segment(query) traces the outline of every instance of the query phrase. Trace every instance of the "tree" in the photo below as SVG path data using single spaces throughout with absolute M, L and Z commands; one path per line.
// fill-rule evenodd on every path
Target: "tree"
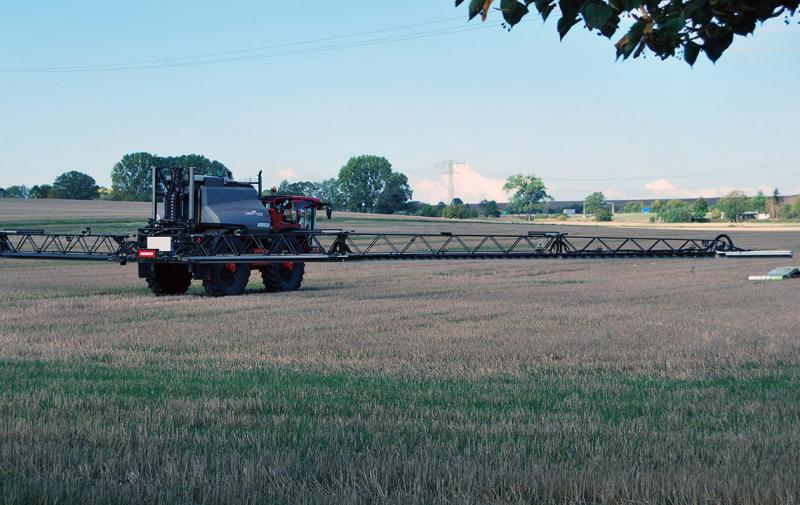
M 697 221 L 704 219 L 706 214 L 708 213 L 708 205 L 706 200 L 701 196 L 692 204 L 691 209 L 692 218 Z
M 318 184 L 319 188 L 317 197 L 321 199 L 324 202 L 335 208 L 342 208 L 343 204 L 343 199 L 339 184 L 338 179 L 334 178 L 325 180 Z
M 291 183 L 287 180 L 283 180 L 277 188 L 279 194 L 286 195 L 309 196 L 318 197 L 320 187 L 318 183 L 307 181 L 300 181 Z
M 13 198 L 24 199 L 29 197 L 30 191 L 25 185 L 14 185 L 16 186 L 11 186 L 6 189 L 6 198 Z
M 487 200 L 483 199 L 480 203 L 483 213 L 485 217 L 495 217 L 495 218 L 500 216 L 500 211 L 497 204 L 496 200 Z
M 5 188 L 0 187 L 0 198 L 7 198 L 7 190 L 3 189 Z
M 113 198 L 118 199 L 140 201 L 150 201 L 152 189 L 152 167 L 159 167 L 167 176 L 173 167 L 182 168 L 187 174 L 190 167 L 195 167 L 195 175 L 206 175 L 231 176 L 231 172 L 219 161 L 209 159 L 201 155 L 192 154 L 173 157 L 161 157 L 145 152 L 125 154 L 114 166 L 111 173 Z
M 749 200 L 743 191 L 735 190 L 720 198 L 716 206 L 723 213 L 725 218 L 731 221 L 735 221 L 739 219 L 740 215 L 748 209 L 749 204 Z
M 375 209 L 377 213 L 391 214 L 403 210 L 413 194 L 409 186 L 407 176 L 401 173 L 394 172 L 389 175 L 384 186 L 375 203 Z
M 584 214 L 596 214 L 599 210 L 608 208 L 609 205 L 603 193 L 601 192 L 595 192 L 587 196 L 584 200 Z
M 604 207 L 596 210 L 594 215 L 596 221 L 606 221 L 604 222 L 612 221 L 613 217 L 612 211 L 608 207 Z
M 582 22 L 587 29 L 610 39 L 622 28 L 626 32 L 615 44 L 617 58 L 640 57 L 647 49 L 662 60 L 682 55 L 687 64 L 693 65 L 701 51 L 714 63 L 734 41 L 734 35 L 745 36 L 753 33 L 757 24 L 772 18 L 793 15 L 798 7 L 798 0 L 737 0 L 721 2 L 710 2 L 706 0 L 676 0 L 668 2 L 660 0 L 583 0 L 501 0 L 499 9 L 509 30 L 528 14 L 531 4 L 535 7 L 542 19 L 546 20 L 557 5 L 561 16 L 556 25 L 561 40 L 575 24 Z M 470 0 L 468 12 L 469 20 L 480 14 L 485 22 L 493 0 Z M 455 0 L 456 7 L 464 0 Z
M 338 180 L 346 210 L 369 212 L 374 210 L 379 196 L 384 189 L 392 173 L 392 166 L 386 158 L 372 155 L 361 155 L 349 159 L 346 165 L 340 169 Z
M 693 214 L 688 205 L 684 204 L 685 205 L 674 207 L 668 207 L 658 215 L 659 220 L 666 223 L 683 223 L 692 221 Z
M 446 218 L 457 219 L 462 219 L 478 217 L 478 213 L 472 209 L 467 205 L 455 203 L 446 207 L 445 207 L 441 215 Z
M 114 165 L 111 175 L 112 185 L 112 190 L 116 198 L 120 199 L 140 201 L 149 201 L 152 193 L 152 167 L 157 166 L 158 162 L 157 157 L 149 153 L 143 152 L 125 154 L 121 160 Z
M 88 175 L 77 171 L 70 171 L 62 174 L 57 177 L 53 184 L 53 192 L 58 198 L 80 200 L 86 200 L 98 198 L 98 186 L 95 181 L 95 179 Z
M 766 212 L 767 208 L 767 198 L 763 191 L 759 190 L 755 196 L 750 199 L 750 208 L 755 211 L 760 212 Z
M 52 186 L 48 184 L 43 184 L 41 185 L 35 185 L 31 187 L 30 192 L 30 198 L 45 199 L 49 197 L 52 190 Z
M 772 206 L 771 213 L 771 217 L 775 218 L 778 214 L 778 208 L 783 201 L 783 198 L 778 188 L 774 188 L 772 195 L 771 208 Z
M 670 199 L 666 204 L 666 209 L 676 209 L 684 207 L 688 206 L 687 205 L 683 200 L 677 199 Z
M 436 207 L 426 203 L 423 203 L 417 211 L 416 215 L 420 216 L 431 217 L 438 217 L 441 215 L 441 211 Z
M 546 187 L 541 179 L 533 174 L 528 175 L 519 174 L 508 177 L 502 189 L 507 193 L 514 193 L 511 197 L 511 203 L 515 209 L 519 212 L 528 214 L 529 218 L 532 213 L 541 211 L 542 207 L 542 201 L 553 199 L 546 191 Z
M 640 213 L 644 207 L 644 202 L 640 201 L 630 201 L 625 204 L 623 210 L 624 213 Z
M 657 214 L 661 212 L 665 204 L 662 200 L 658 199 L 657 199 L 652 202 L 652 203 L 650 207 L 651 209 L 651 213 L 655 213 Z

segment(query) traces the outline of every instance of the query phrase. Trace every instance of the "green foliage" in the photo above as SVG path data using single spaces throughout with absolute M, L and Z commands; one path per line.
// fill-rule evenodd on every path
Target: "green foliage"
M 481 208 L 484 216 L 487 217 L 495 217 L 495 218 L 500 216 L 500 211 L 498 207 L 497 202 L 493 200 L 487 200 L 483 199 L 480 203 Z
M 748 211 L 750 207 L 750 201 L 743 191 L 734 190 L 724 197 L 720 198 L 716 206 L 724 215 L 725 219 L 731 221 L 735 221 L 739 219 L 742 213 Z
M 318 187 L 316 196 L 326 203 L 337 209 L 341 209 L 343 206 L 343 197 L 338 180 L 335 178 L 329 178 L 317 184 Z
M 608 203 L 603 193 L 601 192 L 594 192 L 585 198 L 583 206 L 584 208 L 584 214 L 596 214 L 599 210 L 608 208 Z
M 10 198 L 23 199 L 28 198 L 30 194 L 30 190 L 24 185 L 17 185 L 8 187 L 5 191 L 6 193 L 6 198 Z
M 663 209 L 664 211 L 665 202 L 659 199 L 655 199 L 652 203 L 650 207 L 651 209 L 651 213 L 659 214 Z
M 632 201 L 628 202 L 624 205 L 623 212 L 626 213 L 640 213 L 645 206 L 643 201 Z
M 607 207 L 603 207 L 598 209 L 594 212 L 594 217 L 596 221 L 604 222 L 608 222 L 612 221 L 613 217 L 611 210 Z
M 158 165 L 157 157 L 149 153 L 142 152 L 126 154 L 113 166 L 111 175 L 113 199 L 141 201 L 150 201 L 152 189 L 152 181 L 151 168 Z
M 49 197 L 52 190 L 52 186 L 48 184 L 44 184 L 40 185 L 34 185 L 30 190 L 30 198 L 45 199 Z
M 4 188 L 0 187 L 0 198 L 7 198 L 7 190 Z
M 151 171 L 152 167 L 159 167 L 167 174 L 172 168 L 177 166 L 188 172 L 189 167 L 194 167 L 196 175 L 231 176 L 231 172 L 221 162 L 209 159 L 201 155 L 194 154 L 169 157 L 163 157 L 144 152 L 126 154 L 114 166 L 111 173 L 112 185 L 112 199 L 142 201 L 150 201 L 152 189 L 152 178 Z
M 472 209 L 468 206 L 463 204 L 453 204 L 445 207 L 441 215 L 446 218 L 457 219 L 463 219 L 474 218 L 479 216 L 478 212 Z
M 97 198 L 99 188 L 95 181 L 95 179 L 88 175 L 77 171 L 71 171 L 62 174 L 57 177 L 53 184 L 52 194 L 58 198 L 80 200 L 88 200 Z
M 672 199 L 667 202 L 665 206 L 667 210 L 681 208 L 687 206 L 686 202 L 682 200 L 678 199 Z
M 404 209 L 407 203 L 411 199 L 412 193 L 409 185 L 407 176 L 401 173 L 393 172 L 389 176 L 382 191 L 379 195 L 375 204 L 375 208 L 376 212 L 386 214 L 392 214 L 400 211 Z
M 692 212 L 687 204 L 675 207 L 669 207 L 660 213 L 658 215 L 659 221 L 667 223 L 687 223 L 692 221 Z
M 464 205 L 464 203 L 462 199 L 458 197 L 454 197 L 452 203 L 451 201 L 451 205 Z
M 393 173 L 391 165 L 386 158 L 372 155 L 362 155 L 350 158 L 345 166 L 341 168 L 338 178 L 339 185 L 345 209 L 353 211 L 374 212 L 379 208 L 384 212 L 392 213 L 401 210 L 407 201 L 411 199 L 412 192 L 404 175 L 397 173 Z
M 714 220 L 718 220 L 722 218 L 722 213 L 719 208 L 718 209 L 715 205 L 709 212 L 709 217 Z
M 512 194 L 510 203 L 517 212 L 529 214 L 540 212 L 542 208 L 542 202 L 553 199 L 546 191 L 546 187 L 541 179 L 533 174 L 527 175 L 517 174 L 508 177 L 502 189 L 507 193 Z
M 783 201 L 784 200 L 778 188 L 775 188 L 772 193 L 773 197 L 773 203 L 777 205 L 780 205 Z
M 738 1 L 676 0 L 669 2 L 654 0 L 501 0 L 499 9 L 509 30 L 528 14 L 532 5 L 544 21 L 557 6 L 561 14 L 556 26 L 562 40 L 572 27 L 582 22 L 585 28 L 609 39 L 622 29 L 624 34 L 615 43 L 617 58 L 639 57 L 647 50 L 661 59 L 681 56 L 689 65 L 693 65 L 702 51 L 711 62 L 716 62 L 732 43 L 735 35 L 746 36 L 754 32 L 757 24 L 772 18 L 794 15 L 798 7 L 798 0 L 748 0 Z M 493 0 L 470 0 L 468 12 L 469 20 L 481 13 L 484 21 Z M 464 0 L 455 0 L 456 7 Z
M 749 203 L 750 209 L 759 212 L 767 212 L 767 197 L 760 189 L 757 193 L 757 195 L 751 198 Z
M 800 219 L 800 199 L 793 204 L 785 204 L 781 207 L 780 212 L 780 217 L 787 219 Z
M 708 205 L 706 200 L 701 196 L 693 203 L 690 210 L 692 215 L 693 220 L 702 220 L 708 212 Z
M 287 180 L 283 180 L 277 188 L 279 194 L 288 195 L 318 197 L 320 186 L 318 183 L 307 181 L 300 181 L 291 183 Z
M 441 211 L 436 207 L 427 203 L 423 203 L 419 208 L 415 214 L 419 216 L 430 217 L 438 217 L 441 215 Z

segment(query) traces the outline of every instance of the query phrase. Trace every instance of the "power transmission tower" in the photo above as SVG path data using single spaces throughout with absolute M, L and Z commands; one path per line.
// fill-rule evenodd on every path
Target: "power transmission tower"
M 446 169 L 440 173 L 444 174 L 448 176 L 448 205 L 452 204 L 455 197 L 454 176 L 460 174 L 455 168 L 458 165 L 464 164 L 464 162 L 454 161 L 451 157 L 449 160 L 436 163 L 436 168 L 439 169 L 443 168 Z

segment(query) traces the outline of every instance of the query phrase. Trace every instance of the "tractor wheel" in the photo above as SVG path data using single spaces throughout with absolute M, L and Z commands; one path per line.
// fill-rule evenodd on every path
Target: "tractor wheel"
M 304 276 L 304 268 L 305 264 L 302 262 L 287 262 L 275 263 L 271 264 L 262 270 L 262 278 L 267 292 L 293 291 L 299 289 L 302 283 Z
M 305 264 L 301 262 L 284 261 L 279 263 L 272 263 L 262 269 L 262 277 L 266 292 L 294 291 L 299 289 L 303 281 Z M 299 249 L 297 241 L 293 238 L 287 239 L 292 241 L 292 246 L 295 250 Z M 284 245 L 281 253 L 291 251 L 288 247 Z
M 154 276 L 146 279 L 149 289 L 157 296 L 163 296 L 183 294 L 187 292 L 192 280 L 192 276 L 185 264 L 156 263 L 154 266 Z
M 250 273 L 250 266 L 247 264 L 235 263 L 213 264 L 209 270 L 209 278 L 203 281 L 203 285 L 207 293 L 212 296 L 230 296 L 243 294 L 249 281 Z

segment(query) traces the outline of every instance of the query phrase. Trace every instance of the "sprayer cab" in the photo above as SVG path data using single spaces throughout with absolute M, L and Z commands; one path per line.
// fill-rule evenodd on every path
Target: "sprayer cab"
M 195 175 L 191 167 L 186 175 L 180 168 L 173 168 L 167 178 L 160 168 L 153 168 L 152 220 L 151 226 L 187 228 L 199 232 L 216 229 L 235 229 L 253 232 L 271 232 L 271 223 L 270 214 L 260 200 L 258 193 L 252 184 L 234 181 L 227 177 L 203 175 Z M 158 203 L 163 198 L 163 216 L 159 214 Z

